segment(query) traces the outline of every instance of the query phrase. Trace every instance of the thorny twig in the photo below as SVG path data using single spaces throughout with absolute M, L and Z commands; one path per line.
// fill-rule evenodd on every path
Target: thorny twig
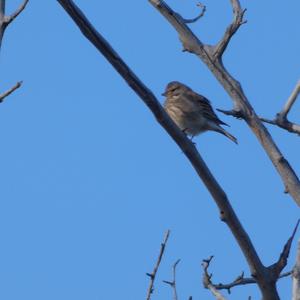
M 160 251 L 154 268 L 152 272 L 153 273 L 145 273 L 150 277 L 150 281 L 147 293 L 146 300 L 150 300 L 154 289 L 154 283 L 158 269 L 162 259 L 165 249 L 170 233 L 170 230 L 167 230 L 164 237 L 163 241 L 161 244 Z
M 179 265 L 180 259 L 178 259 L 174 264 L 172 268 L 173 273 L 173 277 L 172 281 L 169 281 L 163 280 L 163 282 L 171 286 L 173 290 L 173 298 L 174 300 L 178 300 L 177 290 L 176 283 L 176 270 L 178 263 Z

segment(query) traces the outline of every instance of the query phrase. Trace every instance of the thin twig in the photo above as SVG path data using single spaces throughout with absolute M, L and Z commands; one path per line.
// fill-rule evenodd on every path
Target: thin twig
M 278 119 L 276 118 L 272 120 L 265 118 L 260 117 L 260 120 L 263 122 L 273 125 L 277 126 L 288 131 L 288 132 L 300 135 L 300 125 L 289 121 L 290 120 L 284 119 Z
M 12 93 L 22 85 L 22 81 L 21 81 L 19 82 L 18 82 L 11 88 L 5 92 L 1 94 L 0 95 L 0 103 L 2 103 L 7 96 L 8 96 Z
M 256 279 L 248 277 L 249 278 L 244 278 L 244 272 L 242 272 L 242 274 L 237 277 L 233 282 L 225 284 L 220 283 L 218 284 L 214 284 L 215 288 L 219 290 L 225 289 L 230 294 L 233 287 L 244 285 L 253 284 L 257 284 L 257 283 Z M 291 275 L 292 274 L 292 270 L 288 272 L 282 273 L 279 277 L 279 279 L 287 277 Z
M 217 108 L 216 110 L 226 115 L 231 116 L 232 116 L 238 119 L 242 119 L 244 117 L 241 111 L 230 110 L 226 110 L 220 109 Z
M 296 85 L 290 96 L 287 101 L 282 110 L 279 114 L 281 117 L 285 117 L 286 118 L 289 112 L 296 100 L 300 92 L 300 80 L 299 80 Z
M 244 272 L 243 272 L 234 280 L 230 283 L 225 284 L 221 283 L 216 284 L 212 282 L 211 277 L 212 279 L 212 274 L 208 273 L 208 269 L 213 258 L 213 256 L 211 256 L 207 259 L 203 260 L 202 266 L 204 270 L 203 279 L 203 283 L 205 287 L 210 283 L 210 287 L 214 287 L 217 290 L 227 290 L 228 294 L 232 293 L 231 292 L 231 289 L 237 286 L 252 284 L 257 284 L 257 280 L 254 278 L 245 278 L 244 276 Z M 278 278 L 279 279 L 287 277 L 291 275 L 293 271 L 289 271 L 289 272 L 282 273 Z
M 153 273 L 145 273 L 150 277 L 150 281 L 147 293 L 146 300 L 150 300 L 154 289 L 154 283 L 158 269 L 160 265 L 165 249 L 170 233 L 170 230 L 167 230 L 164 237 L 163 241 L 161 244 L 160 251 L 154 268 L 152 272 Z
M 266 118 L 260 117 L 260 120 L 265 123 L 272 124 L 270 125 L 275 125 L 292 133 L 294 133 L 300 135 L 300 125 L 296 124 L 291 122 L 286 119 L 276 119 L 278 118 L 271 120 Z M 234 117 L 238 119 L 243 119 L 244 117 L 244 115 L 242 111 L 231 110 L 215 109 L 218 111 L 226 115 Z
M 269 267 L 269 270 L 270 268 L 273 279 L 273 280 L 277 281 L 281 272 L 285 267 L 287 264 L 288 257 L 290 252 L 291 246 L 297 230 L 300 222 L 300 218 L 297 222 L 292 234 L 284 246 L 283 250 L 277 262 Z
M 206 11 L 206 6 L 203 4 L 199 2 L 198 4 L 197 2 L 197 6 L 200 7 L 201 11 L 200 14 L 196 17 L 192 19 L 183 19 L 184 23 L 188 24 L 190 23 L 194 23 L 204 16 L 204 15 Z
M 25 0 L 15 12 L 9 16 L 6 16 L 5 13 L 6 1 L 4 0 L 0 0 L 0 48 L 2 43 L 2 42 L 5 31 L 7 27 L 25 8 L 29 0 Z
M 5 19 L 6 27 L 8 25 L 17 18 L 20 13 L 25 9 L 27 4 L 28 4 L 29 0 L 24 0 L 22 4 L 17 8 L 15 12 L 10 15 L 5 17 Z
M 214 48 L 213 59 L 221 58 L 227 47 L 231 39 L 240 27 L 242 25 L 246 23 L 247 21 L 243 20 L 246 9 L 242 9 L 240 4 L 238 0 L 231 0 L 231 2 L 233 10 L 233 14 L 234 14 L 232 23 L 229 25 L 225 32 L 223 37 Z
M 264 122 L 273 125 L 275 125 L 292 133 L 294 133 L 300 135 L 300 125 L 289 121 L 287 117 L 287 116 L 296 100 L 300 92 L 300 80 L 299 80 L 296 85 L 290 96 L 282 109 L 278 114 L 277 112 L 275 119 L 271 120 L 266 118 L 259 118 Z
M 214 296 L 217 300 L 226 300 L 226 298 L 222 295 L 220 291 L 218 291 L 214 284 L 212 284 L 211 280 L 212 274 L 209 274 L 208 272 L 208 268 L 212 259 L 213 259 L 213 256 L 211 256 L 207 259 L 204 259 L 202 263 L 203 271 L 204 269 L 203 278 L 203 284 L 206 289 L 209 289 Z
M 172 281 L 169 281 L 163 280 L 163 282 L 171 286 L 173 291 L 173 300 L 178 300 L 178 297 L 176 283 L 176 270 L 177 266 L 180 261 L 180 259 L 178 259 L 174 264 L 172 267 L 173 278 Z

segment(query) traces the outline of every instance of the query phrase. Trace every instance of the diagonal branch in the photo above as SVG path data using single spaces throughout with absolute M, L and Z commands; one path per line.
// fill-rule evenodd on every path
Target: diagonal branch
M 151 91 L 146 87 L 125 63 L 109 44 L 91 24 L 77 6 L 70 0 L 57 0 L 76 23 L 82 32 L 107 59 L 114 67 L 130 86 L 140 97 L 153 113 L 159 123 L 168 133 L 182 150 L 209 191 L 219 209 L 221 220 L 227 224 L 244 254 L 247 260 L 253 276 L 260 278 L 264 276 L 266 269 L 263 265 L 247 233 L 240 222 L 231 205 L 225 193 L 208 168 L 194 145 L 176 125 L 167 114 Z M 277 294 L 274 283 L 274 288 L 271 294 L 276 296 L 271 300 L 277 300 Z
M 1 94 L 0 95 L 0 103 L 2 103 L 7 96 L 8 96 L 12 93 L 22 85 L 22 81 L 21 81 L 19 82 L 18 82 L 11 88 L 5 92 Z
M 241 25 L 245 24 L 247 21 L 244 20 L 244 15 L 246 11 L 246 9 L 242 9 L 239 0 L 230 0 L 233 10 L 233 21 L 228 27 L 225 32 L 223 37 L 219 42 L 214 48 L 213 58 L 216 59 L 221 58 L 234 34 L 237 32 Z
M 28 4 L 29 0 L 24 0 L 22 4 L 17 8 L 15 12 L 10 15 L 5 17 L 5 19 L 6 27 L 8 25 L 18 17 L 21 12 L 25 9 L 27 4 Z
M 171 287 L 173 291 L 173 300 L 178 300 L 178 297 L 176 283 L 176 270 L 178 263 L 179 265 L 180 259 L 178 259 L 174 264 L 172 267 L 172 271 L 173 275 L 172 281 L 169 281 L 163 280 L 163 282 L 171 286 Z
M 165 249 L 170 233 L 170 230 L 166 230 L 168 231 L 165 234 L 165 236 L 163 242 L 162 241 L 161 246 L 158 258 L 155 265 L 154 269 L 152 273 L 146 273 L 150 278 L 150 282 L 147 293 L 146 300 L 150 300 L 154 289 L 154 283 L 158 269 L 160 265 Z
M 300 92 L 300 80 L 299 80 L 296 85 L 290 96 L 287 101 L 282 110 L 279 114 L 282 118 L 286 118 L 289 112 L 296 100 Z
M 278 172 L 285 186 L 285 190 L 292 196 L 296 203 L 300 206 L 300 182 L 298 177 L 273 140 L 267 129 L 262 123 L 245 95 L 240 83 L 230 75 L 225 68 L 221 59 L 215 60 L 213 48 L 200 41 L 181 19 L 179 14 L 174 12 L 163 0 L 148 0 L 170 23 L 178 33 L 181 41 L 185 50 L 197 55 L 207 66 L 230 96 L 233 102 L 234 106 L 233 110 L 239 113 L 247 123 L 249 127 L 256 136 Z M 239 1 L 231 1 L 235 6 L 239 5 Z
M 290 252 L 291 246 L 300 222 L 300 218 L 297 222 L 292 234 L 284 246 L 283 250 L 278 260 L 275 264 L 270 266 L 269 268 L 275 281 L 276 280 L 279 278 L 281 272 L 287 264 L 288 257 Z
M 276 288 L 276 282 L 271 276 L 269 268 L 264 267 L 258 256 L 256 251 L 248 235 L 242 226 L 231 206 L 225 193 L 215 179 L 192 143 L 179 129 L 166 113 L 153 94 L 139 79 L 130 69 L 102 36 L 94 28 L 75 4 L 70 0 L 57 0 L 74 20 L 82 32 L 108 60 L 131 87 L 141 98 L 153 113 L 157 120 L 175 141 L 189 160 L 211 194 L 219 208 L 221 220 L 225 222 L 229 227 L 237 241 L 247 260 L 253 277 L 256 279 L 265 300 L 278 300 L 279 298 Z M 256 122 L 258 118 L 246 98 L 244 98 L 241 107 L 246 107 L 249 111 L 244 110 L 245 115 L 243 115 L 248 124 L 252 125 L 252 122 Z M 197 38 L 192 40 L 192 44 L 188 44 L 189 40 L 185 39 L 186 45 L 192 46 L 188 49 L 193 50 L 192 47 L 196 42 L 202 52 L 197 53 L 198 55 L 211 60 L 208 48 L 197 42 L 200 42 Z M 223 80 L 230 82 L 235 89 L 231 90 L 237 98 L 236 100 L 239 104 L 240 98 L 243 96 L 241 88 L 231 77 L 227 77 Z M 192 33 L 178 16 L 174 14 L 168 16 L 168 20 L 172 20 L 177 23 L 177 28 L 183 28 L 181 32 Z M 212 69 L 212 71 L 225 72 L 225 68 L 221 70 L 222 65 L 218 65 L 216 69 Z M 258 134 L 264 134 L 268 139 L 268 132 L 263 128 L 257 128 L 264 130 Z M 164 4 L 160 8 L 168 10 L 168 6 Z M 284 162 L 284 158 L 280 155 L 280 160 Z M 165 10 L 163 14 L 169 14 Z M 149 0 L 157 2 L 158 0 Z M 245 114 L 251 112 L 251 115 Z
M 300 135 L 300 125 L 290 122 L 287 118 L 287 116 L 296 100 L 300 92 L 300 80 L 299 80 L 296 85 L 290 96 L 286 102 L 284 106 L 280 112 L 276 115 L 275 119 L 271 120 L 264 118 L 259 118 L 264 122 L 265 122 L 269 124 L 275 125 L 288 131 L 292 133 L 296 133 L 296 134 Z
M 5 13 L 6 1 L 4 0 L 0 0 L 0 48 L 1 46 L 1 45 L 5 30 L 10 23 L 24 10 L 29 0 L 25 0 L 15 12 L 9 16 L 6 16 Z

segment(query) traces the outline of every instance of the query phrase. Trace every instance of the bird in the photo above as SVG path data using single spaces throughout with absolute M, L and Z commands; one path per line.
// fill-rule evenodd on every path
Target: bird
M 165 91 L 162 95 L 166 97 L 164 104 L 164 109 L 170 117 L 182 131 L 193 138 L 193 137 L 206 131 L 214 131 L 222 134 L 237 144 L 237 139 L 223 128 L 220 125 L 230 126 L 219 119 L 213 109 L 209 100 L 205 97 L 197 93 L 183 83 L 176 81 L 172 81 L 166 85 Z

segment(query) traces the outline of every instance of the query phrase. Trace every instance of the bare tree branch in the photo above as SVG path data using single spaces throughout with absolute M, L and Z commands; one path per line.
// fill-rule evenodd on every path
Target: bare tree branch
M 21 81 L 19 82 L 18 82 L 11 88 L 5 92 L 1 94 L 0 95 L 0 103 L 2 103 L 7 96 L 8 96 L 12 93 L 22 85 L 22 81 Z
M 130 86 L 140 97 L 153 113 L 157 120 L 175 141 L 189 160 L 211 194 L 220 211 L 220 217 L 229 227 L 240 247 L 249 265 L 251 271 L 251 275 L 256 279 L 264 300 L 279 300 L 279 296 L 276 288 L 276 283 L 273 279 L 268 268 L 263 265 L 248 235 L 236 215 L 225 193 L 208 168 L 193 144 L 181 131 L 166 113 L 154 95 L 139 79 L 95 28 L 92 25 L 77 6 L 70 0 L 57 0 L 66 11 L 70 15 L 82 32 L 106 58 Z M 190 30 L 179 15 L 174 12 L 161 0 L 149 0 L 174 26 L 179 33 L 185 49 L 199 55 L 209 66 L 214 73 L 227 89 L 230 95 L 232 95 L 244 118 L 252 129 L 256 134 L 283 178 L 290 193 L 300 202 L 300 193 L 295 196 L 297 190 L 298 178 L 285 160 L 277 147 L 272 140 L 269 134 L 259 120 L 245 96 L 240 86 L 226 71 L 220 61 L 213 62 L 211 56 L 211 50 L 208 46 L 204 46 Z
M 244 119 L 263 147 L 280 175 L 285 185 L 285 190 L 292 196 L 296 203 L 300 206 L 300 183 L 298 177 L 281 152 L 273 140 L 266 127 L 263 125 L 244 93 L 240 83 L 230 75 L 223 65 L 222 58 L 222 54 L 215 58 L 215 48 L 205 44 L 199 40 L 181 19 L 179 14 L 174 12 L 163 0 L 149 0 L 152 5 L 166 18 L 178 33 L 184 49 L 198 56 L 204 62 L 227 92 L 233 101 L 234 105 L 234 110 Z M 246 258 L 250 268 L 252 276 L 256 279 L 264 300 L 279 300 L 279 296 L 276 287 L 276 282 L 272 276 L 271 271 L 263 266 L 256 268 L 251 258 L 245 252 L 240 243 L 240 246 Z M 241 8 L 238 1 L 232 1 L 233 8 L 237 11 Z
M 243 20 L 246 9 L 242 9 L 239 0 L 230 0 L 232 5 L 233 11 L 233 21 L 227 28 L 223 37 L 219 42 L 214 48 L 213 58 L 216 59 L 222 57 L 222 56 L 226 49 L 230 41 L 233 36 L 237 31 L 241 25 L 246 23 L 247 21 Z
M 8 25 L 17 18 L 20 13 L 24 10 L 29 1 L 30 0 L 24 0 L 23 2 L 15 12 L 8 16 L 6 16 L 5 20 L 6 26 Z
M 178 33 L 184 49 L 196 55 L 204 62 L 227 92 L 231 98 L 234 104 L 233 110 L 238 112 L 239 116 L 242 116 L 261 144 L 268 155 L 274 166 L 280 175 L 285 185 L 285 190 L 292 196 L 296 203 L 300 206 L 300 183 L 298 177 L 281 152 L 273 140 L 267 129 L 262 123 L 244 93 L 240 83 L 230 75 L 223 65 L 222 56 L 215 58 L 215 47 L 206 45 L 200 41 L 184 22 L 178 13 L 174 12 L 163 0 L 148 0 L 171 24 Z M 240 7 L 239 1 L 232 1 L 230 2 L 233 6 L 234 12 L 239 11 L 245 12 Z M 221 49 L 225 49 L 227 45 L 225 42 L 225 48 L 222 45 Z M 239 13 L 239 20 L 241 20 L 241 13 Z M 225 41 L 230 40 L 230 38 L 225 38 Z
M 173 300 L 178 300 L 178 297 L 176 283 L 176 270 L 178 263 L 179 265 L 180 259 L 178 259 L 174 264 L 172 267 L 172 271 L 173 275 L 172 281 L 168 281 L 164 280 L 163 282 L 171 286 L 173 291 Z
M 242 285 L 255 284 L 257 284 L 257 281 L 253 278 L 246 278 L 242 276 L 244 276 L 244 272 L 242 272 L 242 274 L 237 277 L 233 282 L 226 284 L 218 283 L 220 284 L 214 284 L 214 285 L 216 289 L 220 290 L 224 289 L 228 291 L 229 295 L 231 293 L 231 289 L 234 287 Z M 282 273 L 279 277 L 279 279 L 291 276 L 292 272 L 293 271 L 289 271 L 289 272 Z
M 7 16 L 5 15 L 5 11 L 6 1 L 4 0 L 0 0 L 0 47 L 1 45 L 5 30 L 10 23 L 24 10 L 29 0 L 24 0 L 24 1 L 14 13 L 9 16 Z
M 217 108 L 216 110 L 226 115 L 231 116 L 232 116 L 238 119 L 242 119 L 243 118 L 243 114 L 239 111 L 231 110 L 225 110 L 219 109 Z
M 5 15 L 5 11 L 6 1 L 4 0 L 0 0 L 0 49 L 1 47 L 1 46 L 5 30 L 10 23 L 24 10 L 29 0 L 25 0 L 22 4 L 12 15 L 8 16 Z M 5 98 L 21 86 L 22 82 L 17 82 L 17 84 L 7 91 L 1 94 L 0 97 L 0 103 L 3 102 Z
M 212 282 L 211 277 L 212 279 L 212 274 L 209 274 L 208 269 L 213 258 L 213 256 L 211 256 L 207 259 L 203 260 L 203 264 L 202 265 L 204 269 L 204 276 L 203 280 L 206 285 L 208 281 L 216 290 L 227 290 L 228 294 L 230 294 L 233 287 L 244 285 L 253 284 L 257 284 L 257 280 L 253 278 L 245 278 L 244 276 L 244 272 L 243 272 L 234 280 L 230 283 L 225 284 L 221 283 L 216 284 Z M 287 277 L 291 275 L 293 271 L 289 271 L 289 272 L 282 273 L 278 278 L 279 279 Z
M 266 118 L 260 117 L 260 120 L 263 122 L 273 125 L 275 125 L 292 133 L 294 133 L 300 135 L 300 125 L 296 124 L 291 122 L 286 119 L 280 119 L 276 117 L 275 119 L 271 120 Z M 240 111 L 230 110 L 216 109 L 220 112 L 226 115 L 231 116 L 232 116 L 238 119 L 242 119 L 243 117 L 242 113 Z
M 279 114 L 282 117 L 287 117 L 287 116 L 289 112 L 296 100 L 300 92 L 300 80 L 299 80 L 296 85 L 292 93 L 288 99 L 282 110 Z
M 279 119 L 275 118 L 274 120 L 266 119 L 268 118 L 262 118 L 261 116 L 260 120 L 266 123 L 273 125 L 275 125 L 292 133 L 294 133 L 298 135 L 300 135 L 300 125 L 296 124 L 291 122 L 286 119 Z
M 249 264 L 253 276 L 263 277 L 266 270 L 259 258 L 257 253 L 248 235 L 236 215 L 225 193 L 208 168 L 192 142 L 187 138 L 166 113 L 153 94 L 138 78 L 123 61 L 120 56 L 116 53 L 108 43 L 90 23 L 76 5 L 70 0 L 57 0 L 66 11 L 74 20 L 82 32 L 109 61 L 130 86 L 141 98 L 153 113 L 160 124 L 165 129 L 178 145 L 186 156 L 190 161 L 199 176 L 211 194 L 220 211 L 220 218 L 227 224 L 243 252 Z M 271 300 L 276 300 L 276 297 Z
M 203 4 L 199 2 L 197 5 L 201 10 L 200 14 L 196 17 L 192 19 L 183 19 L 186 24 L 190 23 L 194 23 L 200 19 L 202 17 L 203 17 L 206 11 L 206 6 Z
M 291 246 L 300 222 L 300 218 L 297 222 L 292 234 L 284 246 L 283 250 L 278 260 L 275 264 L 270 266 L 269 268 L 271 271 L 274 280 L 276 280 L 278 279 L 281 272 L 287 264 L 287 260 L 290 252 Z
M 170 233 L 170 230 L 166 230 L 168 231 L 166 232 L 162 243 L 161 244 L 160 251 L 154 268 L 152 273 L 146 273 L 150 278 L 150 282 L 147 293 L 146 300 L 150 300 L 154 289 L 154 283 L 158 269 L 162 259 L 165 249 Z
M 300 241 L 299 239 L 298 243 L 296 259 L 296 262 L 292 272 L 293 283 L 292 292 L 292 300 L 300 300 Z
M 210 256 L 210 258 L 206 259 L 203 260 L 202 265 L 204 271 L 203 276 L 203 284 L 206 289 L 209 289 L 214 296 L 217 300 L 226 300 L 226 298 L 222 295 L 220 291 L 218 291 L 214 284 L 212 284 L 211 280 L 212 274 L 209 274 L 208 272 L 208 268 L 210 263 L 213 258 L 213 256 Z
M 264 118 L 259 118 L 264 122 L 270 124 L 275 125 L 288 131 L 292 133 L 296 133 L 296 134 L 300 135 L 300 125 L 294 123 L 289 121 L 287 117 L 287 116 L 289 112 L 296 100 L 300 92 L 300 81 L 298 81 L 292 93 L 285 104 L 282 110 L 276 115 L 275 119 L 272 120 Z

